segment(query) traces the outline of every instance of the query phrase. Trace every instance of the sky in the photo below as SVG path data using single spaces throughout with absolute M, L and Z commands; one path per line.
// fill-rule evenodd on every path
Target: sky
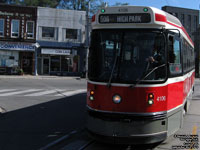
M 111 6 L 117 2 L 125 3 L 129 3 L 129 5 L 144 6 L 150 6 L 155 7 L 161 9 L 162 6 L 171 6 L 180 7 L 184 8 L 195 9 L 199 10 L 200 8 L 200 0 L 104 0 L 106 3 L 107 1 L 110 6 Z

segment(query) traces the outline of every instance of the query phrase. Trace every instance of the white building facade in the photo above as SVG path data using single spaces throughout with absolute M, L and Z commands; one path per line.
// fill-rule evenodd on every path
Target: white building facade
M 37 10 L 37 14 L 36 41 L 39 45 L 39 48 L 37 50 L 37 70 L 38 74 L 45 75 L 77 75 L 81 73 L 84 68 L 85 58 L 85 47 L 84 49 L 85 41 L 85 34 L 86 12 L 84 11 L 68 10 L 48 8 L 38 7 Z

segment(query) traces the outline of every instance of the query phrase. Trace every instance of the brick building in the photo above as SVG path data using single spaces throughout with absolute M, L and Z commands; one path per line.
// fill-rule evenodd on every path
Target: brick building
M 86 13 L 85 11 L 67 10 L 50 8 L 38 7 L 29 7 L 19 6 L 0 4 L 0 74 L 18 74 L 22 69 L 25 74 L 58 75 L 80 75 L 83 70 L 84 70 L 85 64 L 86 51 L 85 46 L 85 33 Z
M 36 23 L 37 17 L 37 8 L 35 7 L 28 7 L 16 6 L 0 4 L 0 73 L 3 74 L 15 74 L 19 68 L 23 69 L 24 73 L 31 74 L 34 72 L 34 54 L 35 48 L 33 45 L 36 41 L 36 29 L 37 21 Z

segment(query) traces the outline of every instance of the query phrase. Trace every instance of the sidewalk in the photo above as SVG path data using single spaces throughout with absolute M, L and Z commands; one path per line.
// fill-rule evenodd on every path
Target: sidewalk
M 82 77 L 76 76 L 58 76 L 44 75 L 36 75 L 38 76 L 30 75 L 0 75 L 0 79 L 79 79 Z

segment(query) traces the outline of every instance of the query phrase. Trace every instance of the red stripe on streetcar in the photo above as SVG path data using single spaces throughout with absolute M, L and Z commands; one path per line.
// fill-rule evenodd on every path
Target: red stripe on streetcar
M 167 21 L 166 16 L 159 14 L 156 13 L 155 16 L 155 20 L 158 21 L 164 22 L 168 24 L 178 28 L 182 30 L 186 35 L 188 39 L 189 39 L 193 46 L 194 46 L 194 44 L 187 32 L 183 26 L 179 26 L 170 22 Z
M 93 15 L 92 18 L 92 22 L 95 22 L 96 16 L 97 15 Z
M 185 33 L 188 39 L 189 39 L 193 46 L 194 46 L 194 44 L 187 32 L 183 26 L 179 26 L 167 21 L 165 22 L 180 29 Z
M 155 19 L 156 21 L 167 22 L 166 16 L 159 14 L 156 13 L 155 15 Z

